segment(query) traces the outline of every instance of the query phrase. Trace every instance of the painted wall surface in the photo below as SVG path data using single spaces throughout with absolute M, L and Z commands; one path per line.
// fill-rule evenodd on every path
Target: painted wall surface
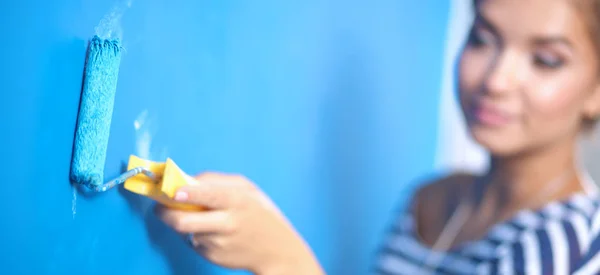
M 138 0 L 131 2 L 65 0 L 43 1 L 0 1 L 0 90 L 1 168 L 3 183 L 0 247 L 3 274 L 230 274 L 199 259 L 176 235 L 154 218 L 150 201 L 118 189 L 91 198 L 74 192 L 68 181 L 68 177 L 87 41 L 96 31 L 122 37 L 125 50 L 122 61 L 106 166 L 106 178 L 117 175 L 131 153 L 160 161 L 169 156 L 190 174 L 208 170 L 242 173 L 252 179 L 271 196 L 310 243 L 329 274 L 366 274 L 383 231 L 391 220 L 391 210 L 401 204 L 419 178 L 434 168 L 440 87 L 449 3 L 436 0 L 408 1 L 377 0 L 373 1 L 315 0 L 292 1 Z

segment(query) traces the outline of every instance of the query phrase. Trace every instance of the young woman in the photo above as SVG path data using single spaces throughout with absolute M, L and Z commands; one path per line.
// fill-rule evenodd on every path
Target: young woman
M 470 34 L 459 59 L 458 74 L 459 100 L 472 137 L 490 152 L 491 168 L 483 175 L 452 175 L 424 185 L 414 196 L 408 208 L 395 219 L 391 230 L 386 238 L 376 265 L 376 272 L 385 274 L 600 274 L 600 261 L 595 258 L 600 221 L 599 206 L 595 185 L 579 165 L 576 150 L 578 137 L 591 129 L 600 114 L 600 0 L 476 0 L 473 5 L 476 15 Z M 217 264 L 232 268 L 246 269 L 258 274 L 324 274 L 309 248 L 268 198 L 248 180 L 239 176 L 207 173 L 197 177 L 200 184 L 180 189 L 175 199 L 208 206 L 209 212 L 191 213 L 157 208 L 161 218 L 179 232 L 190 234 L 190 241 L 200 254 Z

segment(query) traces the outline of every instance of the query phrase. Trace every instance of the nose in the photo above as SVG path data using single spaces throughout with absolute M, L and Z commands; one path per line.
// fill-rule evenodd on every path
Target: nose
M 519 69 L 517 54 L 510 51 L 501 51 L 492 60 L 487 70 L 483 84 L 483 92 L 490 95 L 503 95 L 516 88 L 518 81 L 518 67 Z

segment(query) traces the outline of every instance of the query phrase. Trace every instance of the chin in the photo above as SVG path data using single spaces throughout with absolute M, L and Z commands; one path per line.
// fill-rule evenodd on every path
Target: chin
M 523 151 L 523 146 L 520 146 L 516 139 L 518 139 L 514 133 L 512 134 L 506 132 L 500 129 L 488 129 L 481 127 L 475 126 L 471 126 L 469 129 L 470 136 L 480 145 L 485 149 L 492 155 L 502 157 L 507 157 L 511 156 L 516 155 Z

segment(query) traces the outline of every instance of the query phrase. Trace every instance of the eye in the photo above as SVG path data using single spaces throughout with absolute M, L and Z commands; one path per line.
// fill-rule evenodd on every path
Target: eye
M 546 69 L 557 69 L 561 67 L 565 64 L 565 62 L 561 57 L 554 54 L 546 53 L 536 53 L 533 57 L 533 61 L 535 65 L 541 68 Z
M 469 46 L 476 48 L 483 47 L 483 46 L 493 44 L 495 39 L 494 39 L 493 35 L 479 27 L 473 27 L 469 34 L 468 41 Z

